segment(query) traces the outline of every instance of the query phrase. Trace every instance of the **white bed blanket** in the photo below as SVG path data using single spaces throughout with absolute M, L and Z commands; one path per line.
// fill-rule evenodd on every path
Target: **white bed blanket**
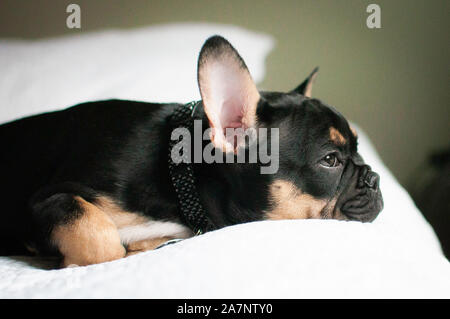
M 369 140 L 361 129 L 357 129 L 360 137 L 360 151 L 365 159 L 380 175 L 385 208 L 373 223 L 366 223 L 324 220 L 270 221 L 250 223 L 229 227 L 158 249 L 104 264 L 56 270 L 45 270 L 53 261 L 20 257 L 0 257 L 0 298 L 369 298 L 418 298 L 450 298 L 450 265 L 443 255 L 435 235 L 408 195 L 383 164 Z M 264 73 L 263 62 L 273 43 L 270 37 L 227 26 L 203 25 L 176 25 L 123 32 L 113 31 L 67 39 L 60 39 L 29 43 L 25 42 L 7 41 L 0 45 L 0 91 L 1 119 L 5 121 L 25 115 L 62 107 L 86 100 L 110 97 L 133 98 L 143 100 L 169 100 L 171 91 L 167 86 L 171 78 L 181 72 L 175 82 L 182 88 L 185 83 L 189 87 L 179 92 L 172 99 L 182 101 L 196 98 L 195 68 L 183 69 L 183 64 L 195 65 L 195 57 L 203 39 L 209 34 L 224 33 L 243 54 L 257 80 L 261 79 Z M 61 63 L 61 52 L 70 52 L 70 47 L 85 58 L 75 57 L 79 69 L 68 66 L 73 75 L 65 85 L 58 72 L 66 73 L 51 65 Z M 178 54 L 181 63 L 172 62 L 174 42 L 179 44 L 178 38 L 189 39 Z M 104 62 L 97 69 L 90 67 L 100 56 L 117 63 L 112 67 Z M 166 84 L 158 86 L 153 78 L 158 77 L 165 68 L 169 74 L 161 75 Z M 158 70 L 154 75 L 145 72 L 150 64 Z M 81 72 L 89 72 L 92 81 L 82 80 Z M 117 52 L 118 44 L 134 50 Z M 158 65 L 154 65 L 154 55 L 160 58 Z M 37 62 L 47 66 L 33 68 Z M 37 57 L 36 52 L 49 55 Z M 153 83 L 161 89 L 152 90 Z M 152 45 L 145 45 L 146 38 Z M 157 50 L 159 43 L 164 49 Z

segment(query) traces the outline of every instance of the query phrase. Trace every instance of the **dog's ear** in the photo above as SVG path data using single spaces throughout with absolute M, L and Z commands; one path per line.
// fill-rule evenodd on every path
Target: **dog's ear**
M 303 95 L 307 97 L 311 97 L 312 89 L 313 84 L 317 75 L 319 69 L 317 66 L 312 72 L 298 87 L 291 91 L 292 92 L 298 93 Z
M 246 129 L 254 126 L 256 122 L 256 110 L 260 95 L 243 60 L 238 53 L 227 40 L 219 36 L 213 36 L 206 41 L 201 50 L 198 62 L 198 81 L 200 92 L 203 102 L 204 108 L 212 129 L 211 139 L 214 146 L 220 148 L 225 151 L 236 151 L 237 146 L 234 141 L 226 141 L 226 128 L 241 128 Z

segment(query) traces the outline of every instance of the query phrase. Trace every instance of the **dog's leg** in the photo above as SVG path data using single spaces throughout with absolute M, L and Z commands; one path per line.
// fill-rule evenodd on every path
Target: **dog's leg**
M 80 266 L 110 261 L 124 257 L 126 252 L 120 240 L 119 234 L 116 226 L 109 216 L 101 209 L 80 196 L 68 193 L 57 193 L 36 202 L 32 206 L 32 212 L 37 230 L 37 234 L 43 244 L 59 251 L 63 258 L 62 264 L 64 267 L 75 264 Z
M 174 239 L 170 237 L 162 237 L 158 238 L 155 238 L 137 241 L 129 244 L 127 246 L 127 252 L 126 256 L 134 255 L 135 254 L 149 250 L 152 250 L 156 248 L 166 242 L 172 239 Z

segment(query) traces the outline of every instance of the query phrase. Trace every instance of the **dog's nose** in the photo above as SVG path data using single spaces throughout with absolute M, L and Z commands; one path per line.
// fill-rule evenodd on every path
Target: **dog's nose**
M 363 165 L 360 169 L 358 182 L 357 187 L 360 188 L 368 187 L 373 189 L 377 189 L 378 187 L 379 179 L 379 175 L 371 170 L 371 167 L 368 165 Z
M 370 171 L 369 170 L 364 179 L 364 183 L 369 187 L 373 189 L 377 189 L 379 184 L 379 176 L 377 173 Z

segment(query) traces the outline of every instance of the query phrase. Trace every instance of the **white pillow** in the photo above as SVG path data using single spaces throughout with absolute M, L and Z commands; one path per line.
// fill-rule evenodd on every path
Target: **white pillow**
M 208 37 L 217 34 L 224 36 L 237 48 L 246 62 L 256 82 L 263 80 L 265 58 L 275 43 L 270 36 L 245 30 L 237 27 L 213 24 L 191 24 L 187 23 L 149 27 L 128 31 L 112 30 L 38 41 L 2 40 L 0 47 L 0 123 L 32 114 L 64 108 L 82 102 L 103 99 L 116 98 L 155 102 L 188 102 L 199 98 L 196 71 L 198 54 L 203 43 Z

